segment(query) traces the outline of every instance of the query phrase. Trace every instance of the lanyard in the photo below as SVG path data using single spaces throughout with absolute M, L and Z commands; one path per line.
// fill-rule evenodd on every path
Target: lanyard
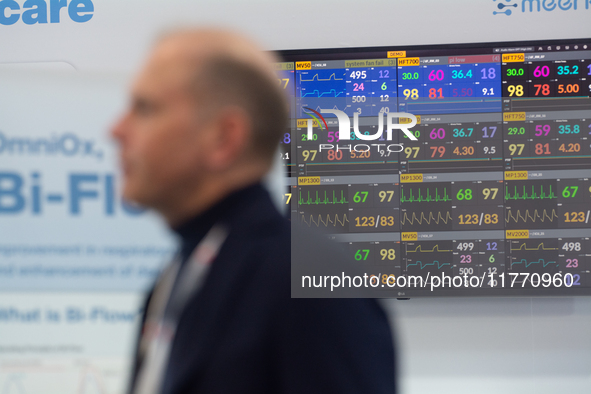
M 228 234 L 228 230 L 221 225 L 215 225 L 206 235 L 193 251 L 184 267 L 181 267 L 181 262 L 177 257 L 161 274 L 155 288 L 147 309 L 146 321 L 140 342 L 139 350 L 140 368 L 138 372 L 133 394 L 155 394 L 160 393 L 172 344 L 180 316 L 190 298 L 200 289 L 204 282 L 212 262 L 217 256 Z

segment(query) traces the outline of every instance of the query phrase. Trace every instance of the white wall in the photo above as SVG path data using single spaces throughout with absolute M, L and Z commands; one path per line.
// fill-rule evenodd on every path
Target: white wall
M 514 9 L 512 16 L 492 15 L 498 4 L 496 0 L 341 0 L 302 0 L 297 2 L 285 0 L 200 0 L 94 0 L 95 11 L 92 19 L 84 23 L 74 23 L 63 15 L 59 24 L 26 25 L 20 21 L 10 26 L 0 26 L 0 62 L 47 61 L 66 61 L 80 70 L 105 70 L 129 72 L 136 68 L 155 36 L 168 29 L 198 24 L 219 25 L 243 31 L 262 42 L 268 49 L 284 49 L 428 44 L 591 37 L 591 27 L 588 22 L 591 9 L 585 9 L 584 0 L 578 0 L 577 9 L 521 13 L 521 6 Z M 576 0 L 560 0 L 565 4 Z
M 591 382 L 591 299 L 585 298 L 477 298 L 413 299 L 406 301 L 389 300 L 387 304 L 396 322 L 399 350 L 402 393 L 468 394 L 511 393 L 588 393 Z

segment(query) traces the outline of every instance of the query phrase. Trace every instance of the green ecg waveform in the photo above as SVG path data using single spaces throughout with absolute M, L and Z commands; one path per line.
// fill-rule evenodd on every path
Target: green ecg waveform
M 318 191 L 315 192 L 315 198 L 311 197 L 309 192 L 307 192 L 307 198 L 303 197 L 300 190 L 299 195 L 298 203 L 301 205 L 313 205 L 336 204 L 348 204 L 348 202 L 344 195 L 344 191 L 341 191 L 340 196 L 338 198 L 334 190 L 332 193 L 332 198 L 329 198 L 326 191 L 324 191 L 324 196 L 325 197 L 321 198 Z
M 520 194 L 516 185 L 514 188 L 513 194 L 510 193 L 510 188 L 507 187 L 505 191 L 505 200 L 516 200 L 539 199 L 555 199 L 556 197 L 552 189 L 552 185 L 548 186 L 550 190 L 546 192 L 544 189 L 544 185 L 540 185 L 539 192 L 536 191 L 534 185 L 531 186 L 531 193 L 526 186 L 523 186 Z
M 440 195 L 437 187 L 435 190 L 435 195 L 433 196 L 429 193 L 431 193 L 428 188 L 425 195 L 422 194 L 421 189 L 418 190 L 418 195 L 413 195 L 413 191 L 411 189 L 408 197 L 404 195 L 404 189 L 401 190 L 401 203 L 420 202 L 439 202 L 452 201 L 451 197 L 447 193 L 447 188 L 443 187 L 443 195 Z

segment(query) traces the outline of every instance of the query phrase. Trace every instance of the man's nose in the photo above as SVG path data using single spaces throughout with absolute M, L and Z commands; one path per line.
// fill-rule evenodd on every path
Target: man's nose
M 129 128 L 129 113 L 125 113 L 112 127 L 110 133 L 111 138 L 115 139 L 118 143 L 123 143 L 124 140 L 128 132 Z

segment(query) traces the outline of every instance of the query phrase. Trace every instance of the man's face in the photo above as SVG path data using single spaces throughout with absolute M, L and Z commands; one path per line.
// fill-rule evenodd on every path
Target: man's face
M 159 210 L 166 209 L 167 205 L 174 204 L 174 198 L 198 185 L 207 145 L 203 130 L 198 125 L 196 101 L 190 92 L 188 86 L 192 75 L 188 63 L 178 51 L 166 44 L 161 44 L 155 51 L 145 68 L 139 76 L 132 90 L 132 102 L 129 109 L 112 130 L 112 135 L 120 144 L 120 157 L 124 178 L 123 195 L 125 199 Z

